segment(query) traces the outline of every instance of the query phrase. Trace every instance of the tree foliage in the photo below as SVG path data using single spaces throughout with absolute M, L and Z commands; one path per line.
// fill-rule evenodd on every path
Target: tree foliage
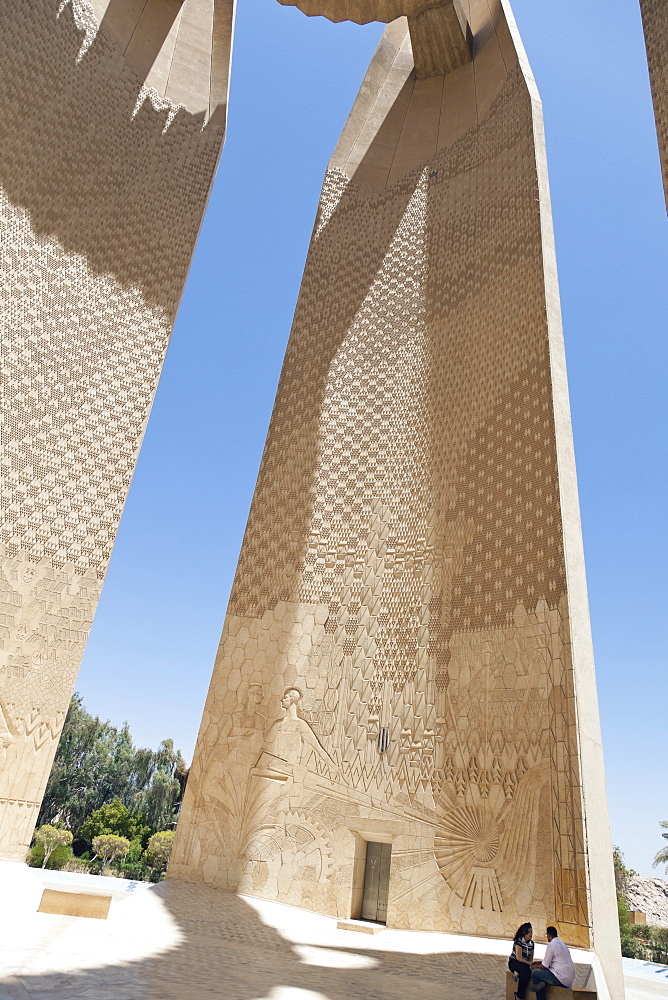
M 131 808 L 144 814 L 149 825 L 155 830 L 164 829 L 175 822 L 178 805 L 182 798 L 187 778 L 187 767 L 179 751 L 174 751 L 172 739 L 163 741 L 157 751 L 141 749 L 136 752 L 132 777 L 133 790 L 130 801 Z
M 644 924 L 629 926 L 629 935 L 622 953 L 626 957 L 631 957 L 664 965 L 668 964 L 668 928 L 662 928 Z
M 626 868 L 623 856 L 619 848 L 614 846 L 613 854 L 621 948 L 622 956 L 665 964 L 668 960 L 668 929 L 655 927 L 645 924 L 632 924 L 630 920 L 630 912 L 625 893 L 630 878 L 638 874 L 634 870 Z
M 626 868 L 622 852 L 618 846 L 613 846 L 613 861 L 615 882 L 616 890 L 618 898 L 624 894 L 630 876 L 636 873 Z
M 668 845 L 657 852 L 653 862 L 653 867 L 657 867 L 662 864 L 668 865 Z M 660 826 L 665 829 L 668 829 L 668 821 L 661 821 Z M 668 840 L 668 834 L 664 833 L 662 836 Z M 668 868 L 667 866 L 666 872 L 668 875 Z
M 38 819 L 39 824 L 58 822 L 73 831 L 75 837 L 83 834 L 84 821 L 103 807 L 117 800 L 135 817 L 143 813 L 142 822 L 154 831 L 164 829 L 173 824 L 184 792 L 188 771 L 180 752 L 174 750 L 173 741 L 165 740 L 156 751 L 134 747 L 127 722 L 118 728 L 91 715 L 85 708 L 80 695 L 75 694 L 71 701 Z M 111 832 L 135 838 L 117 829 L 95 830 L 95 833 Z
M 151 833 L 151 827 L 144 825 L 144 817 L 141 813 L 133 815 L 117 796 L 109 803 L 94 811 L 82 825 L 80 829 L 80 836 L 92 844 L 95 838 L 101 835 L 114 835 L 127 839 L 129 843 L 136 840 L 140 841 L 144 845 Z
M 48 822 L 57 819 L 77 834 L 86 816 L 123 792 L 127 785 L 134 751 L 128 726 L 124 725 L 119 729 L 89 714 L 84 707 L 80 695 L 75 694 L 72 698 L 44 796 L 38 822 Z
M 41 847 L 43 860 L 40 867 L 45 868 L 51 856 L 56 848 L 61 847 L 68 847 L 72 844 L 73 837 L 70 831 L 45 824 L 38 829 L 35 834 L 35 841 Z
M 173 847 L 175 836 L 174 832 L 172 830 L 159 832 L 150 837 L 146 851 L 146 861 L 155 868 L 161 868 L 166 867 Z
M 93 838 L 92 843 L 93 849 L 97 857 L 101 859 L 103 868 L 107 866 L 110 862 L 126 856 L 131 846 L 130 842 L 127 838 L 112 834 L 101 834 Z
M 29 866 L 39 868 L 45 868 L 49 870 L 61 870 L 70 864 L 73 859 L 73 855 L 71 847 L 66 845 L 55 847 L 46 861 L 44 857 L 44 848 L 41 843 L 35 842 L 28 855 L 26 861 Z
M 72 833 L 77 864 L 97 873 L 108 866 L 122 876 L 158 881 L 163 877 L 174 838 L 173 828 L 186 785 L 188 771 L 185 761 L 170 739 L 163 741 L 156 751 L 134 747 L 127 722 L 119 728 L 88 713 L 79 694 L 72 698 L 48 783 L 39 818 L 43 830 L 56 830 L 61 846 L 48 847 L 38 839 L 31 851 L 30 864 L 60 867 L 72 860 Z M 95 856 L 89 859 L 90 845 Z
M 625 895 L 625 891 L 630 875 L 635 874 L 625 867 L 623 855 L 619 847 L 613 846 L 613 861 L 617 900 L 618 917 L 622 955 L 626 957 L 634 957 L 635 953 L 629 909 Z

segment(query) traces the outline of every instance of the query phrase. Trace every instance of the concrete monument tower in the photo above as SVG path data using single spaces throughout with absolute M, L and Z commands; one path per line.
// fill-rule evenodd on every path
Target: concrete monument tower
M 668 3 L 664 0 L 641 0 L 641 8 L 648 60 L 649 69 L 663 177 L 664 190 L 668 202 Z
M 223 140 L 225 124 L 234 0 L 5 0 L 0 6 L 0 190 L 2 326 L 3 517 L 0 567 L 0 857 L 21 859 L 25 856 L 95 608 Z
M 327 171 L 280 384 L 177 834 L 170 877 L 195 880 L 344 917 L 364 917 L 397 927 L 509 937 L 526 918 L 539 928 L 556 921 L 565 941 L 594 950 L 600 995 L 623 996 L 616 906 L 540 103 L 508 5 L 491 0 L 293 0 L 307 14 L 388 24 Z

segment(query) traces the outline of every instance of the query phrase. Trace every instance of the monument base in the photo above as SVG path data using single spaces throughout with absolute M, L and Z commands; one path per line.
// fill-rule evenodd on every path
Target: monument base
M 246 897 L 196 884 L 172 880 L 129 894 L 126 899 L 111 906 L 107 920 L 89 920 L 35 911 L 41 891 L 40 877 L 24 866 L 3 863 L 0 869 L 0 894 L 11 906 L 32 891 L 33 912 L 14 913 L 0 942 L 0 987 L 18 984 L 32 1000 L 47 994 L 57 1000 L 89 992 L 97 996 L 141 996 L 149 1000 L 183 1000 L 185 996 L 204 995 L 214 1000 L 253 996 L 259 1000 L 307 1000 L 380 994 L 389 1000 L 438 995 L 464 1000 L 477 1000 L 482 995 L 503 998 L 511 940 L 381 928 L 373 936 L 337 928 L 336 918 L 280 903 Z M 577 971 L 576 987 L 589 986 L 593 953 L 572 949 Z M 598 986 L 598 998 L 608 1000 L 609 994 Z

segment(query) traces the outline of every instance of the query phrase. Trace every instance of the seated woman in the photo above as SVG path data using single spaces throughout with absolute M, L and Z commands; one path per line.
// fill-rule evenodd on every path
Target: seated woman
M 532 939 L 532 926 L 529 922 L 521 924 L 514 937 L 512 952 L 508 962 L 509 969 L 518 976 L 519 981 L 517 990 L 514 995 L 517 1000 L 524 1000 L 527 987 L 530 982 L 533 962 L 534 946 Z

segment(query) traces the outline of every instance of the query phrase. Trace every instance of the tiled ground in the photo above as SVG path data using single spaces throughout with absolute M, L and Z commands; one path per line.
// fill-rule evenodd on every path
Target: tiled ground
M 626 1000 L 665 1000 L 668 996 L 668 967 L 627 959 L 623 960 L 625 978 Z
M 139 891 L 113 904 L 108 921 L 54 916 L 33 911 L 42 888 L 32 881 L 21 891 L 18 881 L 3 893 L 4 927 L 0 943 L 0 1000 L 67 1000 L 75 997 L 90 1000 L 325 1000 L 479 1000 L 503 997 L 507 942 L 443 935 L 385 930 L 374 936 L 336 929 L 336 921 L 301 910 L 185 884 L 166 884 Z M 631 980 L 626 1000 L 668 1000 L 668 980 L 658 984 L 647 969 L 644 977 Z

